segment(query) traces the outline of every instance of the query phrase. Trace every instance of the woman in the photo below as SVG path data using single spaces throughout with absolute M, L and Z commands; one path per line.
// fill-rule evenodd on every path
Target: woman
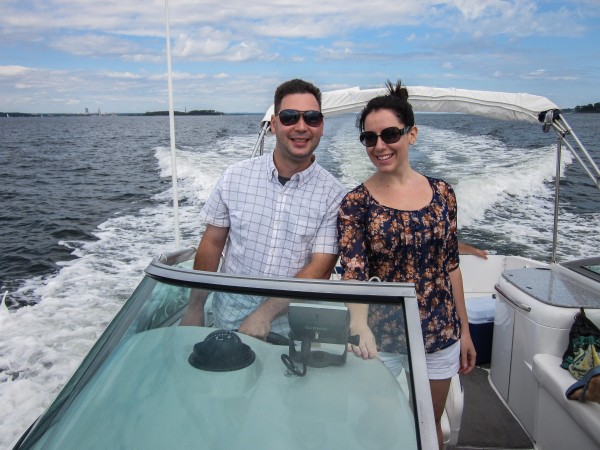
M 376 277 L 385 282 L 414 282 L 417 294 L 436 424 L 440 449 L 442 445 L 441 419 L 451 379 L 458 372 L 465 374 L 471 371 L 475 364 L 475 349 L 469 332 L 458 253 L 456 199 L 451 186 L 442 180 L 424 176 L 412 169 L 409 160 L 409 147 L 416 142 L 418 133 L 406 88 L 398 81 L 397 85 L 387 82 L 389 94 L 371 99 L 358 118 L 357 125 L 361 132 L 360 138 L 376 171 L 370 178 L 347 194 L 341 204 L 338 219 L 338 228 L 343 280 L 365 280 Z M 354 304 L 349 306 L 351 313 L 351 334 L 360 334 L 360 345 L 351 347 L 354 353 L 366 359 L 379 356 L 393 372 L 398 373 L 406 344 L 399 339 L 398 326 L 404 322 L 399 307 Z

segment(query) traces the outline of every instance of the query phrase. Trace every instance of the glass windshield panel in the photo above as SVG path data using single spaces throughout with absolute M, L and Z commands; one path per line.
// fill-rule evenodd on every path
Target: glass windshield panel
M 596 265 L 592 265 L 582 266 L 586 269 L 599 275 L 600 275 L 600 264 L 594 264 Z
M 74 376 L 87 379 L 85 384 L 73 390 L 75 394 L 48 423 L 45 432 L 37 434 L 37 442 L 26 443 L 22 448 L 87 448 L 100 441 L 105 448 L 273 449 L 316 448 L 420 448 L 417 416 L 412 405 L 414 394 L 410 353 L 405 345 L 407 341 L 403 300 L 385 308 L 394 308 L 399 321 L 398 338 L 404 350 L 396 355 L 397 373 L 393 374 L 379 359 L 364 360 L 347 351 L 349 314 L 345 303 L 316 295 L 310 300 L 279 296 L 280 301 L 289 301 L 290 332 L 270 335 L 267 342 L 236 332 L 221 330 L 214 325 L 213 309 L 225 298 L 242 308 L 258 299 L 256 295 L 190 288 L 179 284 L 169 284 L 146 278 L 146 287 L 137 291 L 127 303 L 135 313 L 124 328 L 113 327 L 113 335 L 120 334 L 119 340 L 111 344 L 110 352 L 92 372 Z M 198 309 L 188 304 L 204 299 L 205 326 L 183 326 L 182 321 L 195 322 Z M 104 347 L 88 357 L 96 357 L 105 352 Z
M 600 282 L 600 258 L 594 257 L 580 260 L 572 261 L 564 263 L 563 265 L 574 271 L 591 279 Z

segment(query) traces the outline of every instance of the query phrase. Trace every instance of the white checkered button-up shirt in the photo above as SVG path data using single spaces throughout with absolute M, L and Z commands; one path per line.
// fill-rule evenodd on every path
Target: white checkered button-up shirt
M 201 212 L 201 219 L 214 226 L 230 228 L 221 272 L 254 276 L 293 277 L 309 262 L 313 253 L 338 254 L 336 226 L 339 205 L 347 189 L 328 172 L 315 162 L 303 172 L 296 174 L 284 185 L 280 184 L 272 153 L 239 162 L 228 168 L 219 180 Z M 222 328 L 239 328 L 244 318 L 255 310 L 265 298 L 260 297 L 238 296 L 220 293 L 212 300 L 216 326 Z M 272 330 L 284 334 L 288 332 L 287 316 L 282 316 L 272 323 Z

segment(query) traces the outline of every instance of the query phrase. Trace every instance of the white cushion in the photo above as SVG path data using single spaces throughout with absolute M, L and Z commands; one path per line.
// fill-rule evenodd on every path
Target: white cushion
M 576 400 L 570 400 L 566 398 L 565 392 L 576 380 L 568 370 L 563 369 L 560 365 L 562 361 L 561 357 L 547 354 L 535 354 L 533 361 L 533 374 L 540 386 L 547 390 L 555 400 L 559 407 L 563 408 L 581 428 L 587 434 L 600 446 L 600 404 L 593 402 L 580 402 Z M 538 410 L 538 414 L 543 413 Z

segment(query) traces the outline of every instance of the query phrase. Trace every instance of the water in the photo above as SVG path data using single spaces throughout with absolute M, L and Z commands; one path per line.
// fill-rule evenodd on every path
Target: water
M 153 256 L 175 249 L 171 201 L 171 167 L 168 124 L 166 117 L 92 117 L 0 118 L 0 246 L 0 293 L 8 292 L 5 300 L 11 311 L 0 306 L 0 418 L 0 448 L 8 447 L 50 402 L 139 281 L 146 266 Z M 551 250 L 555 160 L 555 136 L 541 133 L 540 127 L 456 115 L 418 114 L 419 140 L 411 152 L 413 166 L 423 173 L 444 178 L 454 186 L 459 200 L 460 239 L 496 252 L 548 260 Z M 221 172 L 234 161 L 249 157 L 257 136 L 259 116 L 176 117 L 182 246 L 196 245 L 203 228 L 197 217 L 200 209 Z M 559 256 L 563 259 L 593 255 L 600 246 L 600 196 L 572 156 L 564 154 L 563 164 L 566 175 L 561 192 Z M 317 153 L 320 163 L 351 188 L 370 175 L 372 168 L 358 139 L 353 116 L 328 118 L 325 135 Z M 600 115 L 571 115 L 567 118 L 591 153 L 600 156 Z M 268 136 L 265 147 L 273 148 L 273 138 Z

